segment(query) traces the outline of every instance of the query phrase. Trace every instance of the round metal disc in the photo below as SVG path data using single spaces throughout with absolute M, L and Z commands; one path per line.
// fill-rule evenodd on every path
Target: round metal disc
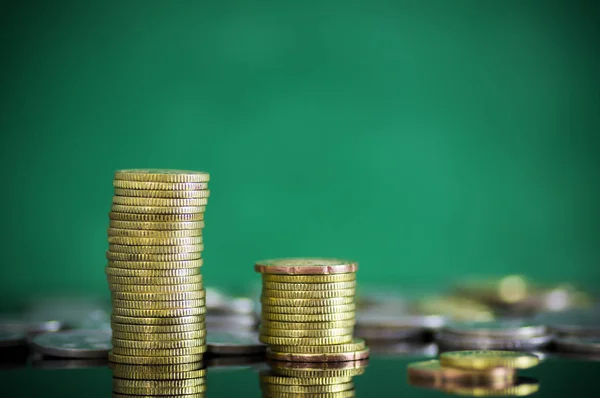
M 207 353 L 211 354 L 230 355 L 247 355 L 264 353 L 267 347 L 259 341 L 257 336 L 253 334 L 235 334 L 223 331 L 214 331 L 216 332 L 209 333 L 207 339 Z
M 507 319 L 502 320 L 496 320 L 481 322 L 463 322 L 449 323 L 443 328 L 444 332 L 450 333 L 461 336 L 487 337 L 494 338 L 525 338 L 543 335 L 547 333 L 547 329 L 545 325 L 518 319 L 513 320 Z
M 600 336 L 590 337 L 578 337 L 572 336 L 570 337 L 566 337 L 556 338 L 554 341 L 558 350 L 572 352 L 580 352 L 596 354 L 600 354 Z
M 68 331 L 47 333 L 34 337 L 32 341 L 32 345 L 35 350 L 45 355 L 68 358 L 108 358 L 108 352 L 111 348 L 111 333 L 106 331 L 96 330 L 74 330 Z
M 440 347 L 447 348 L 465 350 L 504 350 L 527 351 L 541 348 L 551 343 L 554 337 L 552 334 L 523 338 L 498 338 L 475 336 L 458 336 L 452 333 L 442 332 L 436 333 L 436 341 Z
M 20 332 L 0 331 L 0 348 L 13 347 L 17 347 L 26 344 L 26 337 L 25 333 Z

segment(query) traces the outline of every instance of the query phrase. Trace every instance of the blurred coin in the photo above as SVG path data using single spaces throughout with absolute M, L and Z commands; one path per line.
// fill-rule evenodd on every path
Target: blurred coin
M 464 296 L 495 304 L 514 304 L 524 300 L 528 297 L 531 287 L 529 283 L 523 275 L 508 275 L 501 278 L 491 279 L 468 280 L 463 282 L 456 287 L 457 292 Z
M 525 338 L 539 336 L 547 334 L 547 329 L 545 325 L 519 319 L 501 319 L 501 320 L 474 322 L 449 322 L 443 329 L 444 332 L 450 333 L 462 336 L 486 337 L 495 338 Z
M 111 348 L 111 333 L 99 330 L 72 330 L 70 331 L 55 332 L 45 333 L 37 336 L 32 339 L 32 347 L 37 351 L 45 355 L 70 358 L 105 358 Z
M 280 352 L 276 352 L 269 348 L 267 350 L 267 358 L 278 361 L 319 362 L 329 362 L 350 361 L 354 361 L 369 358 L 369 349 L 367 348 L 358 351 L 331 353 L 300 353 Z
M 476 397 L 489 396 L 527 396 L 533 394 L 539 390 L 540 386 L 539 382 L 537 380 L 529 378 L 519 377 L 515 384 L 502 387 L 498 387 L 494 386 L 490 387 L 476 386 L 467 386 L 459 384 L 455 384 L 451 386 L 446 386 L 442 388 L 442 391 L 451 394 L 463 396 L 472 396 Z
M 394 328 L 357 326 L 354 332 L 355 336 L 366 340 L 370 343 L 380 341 L 384 341 L 410 339 L 422 337 L 426 331 L 425 329 L 417 328 Z
M 429 297 L 418 301 L 415 306 L 415 311 L 420 314 L 441 316 L 448 319 L 452 319 L 460 321 L 485 321 L 492 320 L 494 316 L 492 308 L 477 301 L 471 299 L 451 296 L 447 297 L 442 296 L 440 297 Z
M 438 345 L 449 348 L 468 350 L 513 350 L 526 351 L 535 350 L 550 344 L 554 338 L 554 334 L 547 334 L 531 337 L 501 338 L 477 336 L 462 336 L 442 331 L 436 334 L 435 338 Z
M 309 378 L 303 377 L 296 377 L 282 376 L 271 370 L 264 370 L 260 372 L 260 380 L 261 384 L 290 385 L 331 385 L 335 384 L 348 383 L 352 381 L 352 377 L 348 376 L 333 376 L 313 377 Z
M 450 367 L 445 367 L 440 364 L 439 360 L 428 360 L 409 364 L 407 369 L 409 378 L 415 378 L 433 380 L 437 385 L 442 386 L 449 382 L 455 382 L 472 385 L 490 384 L 496 382 L 503 382 L 507 383 L 513 381 L 516 377 L 516 369 L 499 367 L 483 370 L 468 370 Z
M 64 323 L 59 320 L 52 320 L 52 318 L 39 317 L 36 319 L 38 315 L 32 316 L 23 315 L 17 316 L 12 316 L 3 316 L 0 320 L 0 330 L 8 332 L 22 332 L 34 334 L 53 331 L 58 331 L 64 327 Z
M 381 356 L 392 356 L 415 357 L 424 358 L 437 356 L 438 352 L 438 346 L 434 343 L 425 343 L 417 341 L 407 341 L 395 342 L 391 341 L 387 342 L 381 341 L 372 342 L 368 341 L 370 351 Z
M 540 360 L 535 354 L 511 351 L 487 350 L 471 350 L 469 351 L 455 351 L 442 353 L 440 356 L 440 362 L 442 366 L 455 367 L 463 369 L 482 370 L 491 369 L 497 367 L 502 367 L 518 369 L 525 369 L 533 367 L 539 364 Z
M 335 274 L 356 272 L 358 267 L 358 263 L 347 260 L 320 258 L 287 258 L 285 259 L 275 259 L 258 261 L 255 265 L 255 271 L 267 274 L 305 275 L 312 275 Z
M 238 334 L 223 332 L 216 332 L 208 335 L 207 344 L 207 353 L 218 355 L 248 355 L 264 353 L 266 346 L 260 342 L 255 334 Z
M 557 348 L 562 351 L 581 352 L 589 353 L 594 354 L 600 354 L 600 336 L 594 336 L 596 337 L 589 336 L 581 337 L 571 336 L 566 337 L 560 337 L 555 339 L 554 342 Z
M 286 361 L 268 360 L 268 364 L 274 373 L 285 376 L 294 377 L 350 377 L 363 374 L 368 364 L 368 359 L 333 362 L 292 362 Z
M 15 347 L 25 345 L 27 341 L 25 333 L 21 332 L 16 332 L 4 331 L 0 330 L 0 348 Z
M 106 367 L 108 363 L 108 359 L 68 359 L 47 357 L 33 358 L 31 362 L 33 368 L 46 369 L 74 369 L 93 368 Z
M 106 300 L 89 297 L 71 296 L 47 296 L 33 299 L 30 303 L 27 311 L 24 315 L 25 319 L 32 321 L 32 323 L 37 323 L 41 320 L 53 319 L 59 321 L 62 325 L 61 329 L 84 329 L 88 330 L 93 329 L 107 330 L 109 326 L 110 305 Z M 56 331 L 56 325 L 50 328 L 47 324 L 45 330 L 39 331 Z
M 261 383 L 261 390 L 270 393 L 284 393 L 307 394 L 333 393 L 355 389 L 353 383 L 351 382 L 324 385 L 287 385 L 277 384 Z
M 438 329 L 444 325 L 447 319 L 440 315 L 410 315 L 401 313 L 385 312 L 358 312 L 356 321 L 358 326 L 389 328 L 410 328 L 433 329 Z
M 209 312 L 206 316 L 206 328 L 212 331 L 231 330 L 233 333 L 236 330 L 240 330 L 244 333 L 255 328 L 258 323 L 258 318 L 252 314 L 243 315 L 245 314 L 216 315 Z
M 535 320 L 541 323 L 547 324 L 550 329 L 559 335 L 564 336 L 600 336 L 600 312 L 596 310 L 572 310 L 567 312 L 557 313 L 547 313 L 538 315 Z

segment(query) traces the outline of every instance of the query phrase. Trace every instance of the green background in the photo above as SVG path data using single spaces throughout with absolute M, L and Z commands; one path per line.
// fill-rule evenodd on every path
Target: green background
M 252 269 L 255 259 L 285 256 L 334 256 L 359 260 L 361 282 L 399 286 L 442 285 L 463 275 L 521 273 L 544 282 L 571 280 L 589 287 L 599 280 L 600 168 L 598 162 L 600 115 L 599 2 L 589 1 L 344 1 L 175 1 L 13 1 L 0 4 L 0 116 L 2 188 L 2 295 L 17 297 L 46 292 L 84 292 L 109 295 L 103 270 L 113 170 L 140 167 L 199 169 L 211 172 L 211 195 L 206 215 L 204 272 L 206 285 L 242 286 L 258 279 Z

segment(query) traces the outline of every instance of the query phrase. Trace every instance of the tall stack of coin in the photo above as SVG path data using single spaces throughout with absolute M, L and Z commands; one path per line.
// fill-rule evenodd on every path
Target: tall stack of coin
M 157 373 L 197 371 L 206 348 L 205 309 L 205 296 L 200 269 L 202 264 L 204 213 L 209 193 L 207 186 L 209 174 L 201 172 L 170 170 L 124 170 L 116 172 L 113 184 L 115 188 L 108 232 L 109 248 L 107 254 L 108 264 L 106 271 L 112 298 L 112 350 L 109 354 L 109 361 L 120 364 L 121 373 L 125 375 L 133 374 L 142 366 L 152 365 L 159 366 Z M 128 387 L 122 391 L 135 391 L 139 382 L 116 382 Z M 189 391 L 198 392 L 204 388 L 196 386 Z M 152 390 L 142 388 L 143 395 Z M 131 371 L 125 369 L 130 364 Z M 134 376 L 125 378 L 140 379 Z
M 355 295 L 357 263 L 348 260 L 312 258 L 294 258 L 260 261 L 256 263 L 255 270 L 262 274 L 263 281 L 261 301 L 261 324 L 259 336 L 260 341 L 268 345 L 267 355 L 273 360 L 318 362 L 321 361 L 346 361 L 368 358 L 368 351 L 363 340 L 353 338 L 355 319 Z

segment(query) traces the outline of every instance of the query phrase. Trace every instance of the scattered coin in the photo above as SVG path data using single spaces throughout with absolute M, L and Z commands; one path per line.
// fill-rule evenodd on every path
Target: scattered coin
M 503 367 L 519 369 L 525 369 L 533 367 L 539 364 L 540 360 L 536 355 L 528 353 L 509 351 L 483 350 L 475 350 L 473 351 L 460 351 L 446 352 L 440 355 L 440 362 L 442 366 L 455 367 L 464 369 L 481 370 L 490 369 L 496 367 Z
M 460 383 L 472 385 L 490 384 L 496 382 L 510 382 L 516 379 L 516 370 L 512 368 L 499 367 L 483 370 L 467 370 L 458 368 L 441 366 L 439 359 L 419 362 L 408 364 L 408 376 L 412 378 L 427 379 L 433 381 L 440 386 L 442 386 L 447 383 Z
M 111 333 L 99 330 L 70 330 L 72 331 L 53 332 L 41 334 L 33 338 L 32 345 L 35 350 L 45 355 L 70 358 L 105 358 L 111 348 Z
M 490 396 L 527 396 L 533 394 L 539 390 L 540 386 L 539 382 L 534 379 L 519 377 L 516 383 L 501 387 L 495 386 L 490 387 L 480 386 L 475 386 L 456 384 L 449 386 L 443 387 L 442 391 L 451 394 L 463 396 L 471 396 L 475 397 Z
M 600 336 L 585 336 L 581 337 L 575 336 L 569 336 L 565 337 L 560 337 L 555 339 L 554 342 L 556 346 L 560 351 L 575 352 L 581 352 L 591 354 L 600 354 Z
M 493 338 L 527 338 L 539 336 L 547 334 L 547 327 L 544 325 L 518 319 L 504 319 L 500 320 L 477 322 L 451 322 L 443 328 L 444 332 L 450 333 L 462 336 L 486 337 Z
M 529 351 L 539 349 L 548 345 L 552 342 L 554 335 L 550 334 L 545 334 L 540 336 L 512 338 L 500 338 L 473 336 L 462 336 L 442 331 L 436 334 L 436 340 L 439 345 L 448 348 L 458 349 L 499 350 L 512 350 Z
M 25 345 L 27 341 L 26 338 L 26 334 L 22 332 L 18 332 L 2 331 L 0 328 L 0 348 L 12 347 L 16 347 L 20 346 Z

